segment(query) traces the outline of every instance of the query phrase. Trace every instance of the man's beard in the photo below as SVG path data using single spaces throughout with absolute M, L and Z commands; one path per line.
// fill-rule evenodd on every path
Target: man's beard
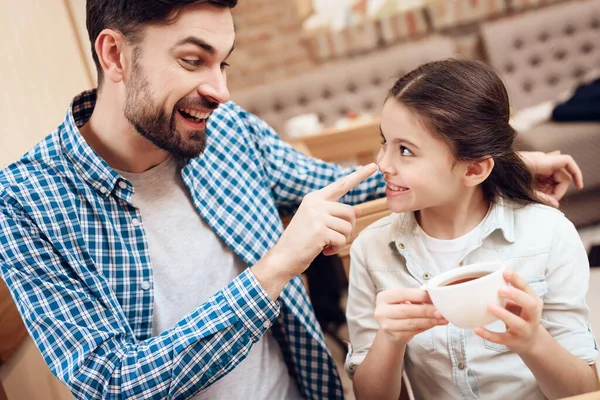
M 161 107 L 154 104 L 148 81 L 144 75 L 138 62 L 134 58 L 129 84 L 126 90 L 126 99 L 124 115 L 135 128 L 139 134 L 158 147 L 180 158 L 193 158 L 202 154 L 206 146 L 206 129 L 191 131 L 186 139 L 176 128 L 175 118 L 177 110 L 184 107 L 207 109 L 216 109 L 219 105 L 202 97 L 195 99 L 182 99 L 176 103 L 169 118 Z

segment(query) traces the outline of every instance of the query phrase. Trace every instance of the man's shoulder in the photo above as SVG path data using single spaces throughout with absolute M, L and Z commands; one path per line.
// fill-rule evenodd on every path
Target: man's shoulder
M 227 101 L 229 102 L 220 105 L 213 113 L 209 121 L 210 127 L 219 131 L 227 131 L 234 129 L 238 133 L 263 134 L 267 131 L 271 131 L 272 129 L 267 122 L 263 120 L 259 117 L 249 112 L 232 101 Z
M 35 193 L 35 197 L 39 197 L 40 193 L 44 191 L 44 188 L 60 177 L 64 171 L 64 159 L 63 161 L 59 143 L 59 131 L 57 130 L 50 134 L 26 153 L 19 159 L 6 167 L 0 171 L 0 195 L 5 201 L 9 196 L 18 201 L 25 196 L 30 196 Z
M 242 123 L 246 120 L 252 115 L 231 100 L 225 103 L 220 105 L 213 113 L 210 120 L 217 125 L 225 124 L 230 127 L 234 124 L 236 125 Z

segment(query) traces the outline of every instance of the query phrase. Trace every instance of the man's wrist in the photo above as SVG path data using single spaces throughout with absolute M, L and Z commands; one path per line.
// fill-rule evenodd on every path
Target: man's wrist
M 282 290 L 293 277 L 293 276 L 285 267 L 285 261 L 278 256 L 278 253 L 271 250 L 258 262 L 250 269 L 263 288 L 274 301 L 278 298 Z

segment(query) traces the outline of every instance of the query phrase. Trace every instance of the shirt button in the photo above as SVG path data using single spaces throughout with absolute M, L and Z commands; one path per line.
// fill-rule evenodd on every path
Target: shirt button
M 426 271 L 423 275 L 423 277 L 425 280 L 429 280 L 431 277 L 431 275 L 427 272 Z
M 264 321 L 263 323 L 263 327 L 266 329 L 270 328 L 271 324 L 270 321 Z
M 403 243 L 399 243 L 399 248 L 401 249 L 405 249 L 405 244 Z
M 143 281 L 141 285 L 141 287 L 143 290 L 147 290 L 150 289 L 151 286 L 149 282 L 147 281 Z
M 141 223 L 140 222 L 137 218 L 134 218 L 132 221 L 133 226 L 136 227 L 140 226 Z
M 460 267 L 464 266 L 465 263 L 463 259 L 462 261 L 459 262 L 459 266 L 462 266 Z
M 460 370 L 464 370 L 465 369 L 465 365 L 464 363 L 460 363 L 459 362 L 458 367 Z
M 119 183 L 119 187 L 122 189 L 126 189 L 127 187 L 127 183 L 124 181 L 120 181 Z
M 100 191 L 102 194 L 106 194 L 108 191 L 105 187 L 101 187 L 100 190 Z

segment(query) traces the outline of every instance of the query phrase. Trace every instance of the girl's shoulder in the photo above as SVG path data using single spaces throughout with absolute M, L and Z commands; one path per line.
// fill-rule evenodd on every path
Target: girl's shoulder
M 416 223 L 413 212 L 408 212 L 404 213 L 394 213 L 375 221 L 366 227 L 362 229 L 353 243 L 365 243 L 369 244 L 374 242 L 379 243 L 393 241 L 400 234 L 410 233 Z
M 571 221 L 559 210 L 555 208 L 541 204 L 532 204 L 521 206 L 508 203 L 504 206 L 512 208 L 514 219 L 514 230 L 516 240 L 521 240 L 527 238 L 548 243 L 558 240 L 562 237 L 571 236 L 577 236 L 577 232 Z

